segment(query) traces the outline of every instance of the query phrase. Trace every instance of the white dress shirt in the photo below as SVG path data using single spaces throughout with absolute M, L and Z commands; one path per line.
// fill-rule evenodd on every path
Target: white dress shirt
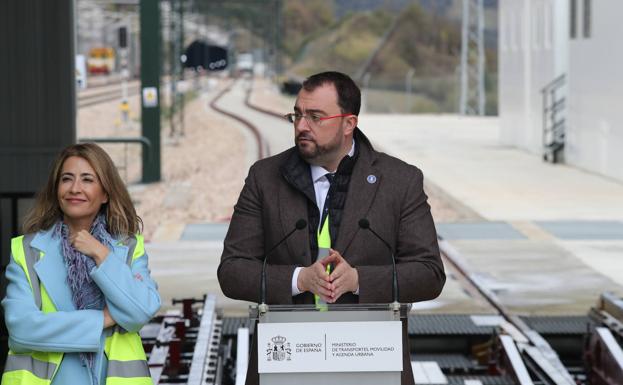
M 315 165 L 310 165 L 310 169 L 315 192 L 316 204 L 322 218 L 322 212 L 327 195 L 330 187 L 330 183 L 325 174 L 332 172 L 323 167 Z M 303 267 L 297 267 L 294 272 L 291 283 L 292 292 L 292 296 L 300 294 L 297 283 L 299 274 L 302 268 Z M 355 142 L 353 138 L 352 146 L 347 156 L 353 157 L 355 150 Z M 321 222 L 319 223 L 317 231 L 320 231 Z M 354 294 L 358 294 L 358 289 Z

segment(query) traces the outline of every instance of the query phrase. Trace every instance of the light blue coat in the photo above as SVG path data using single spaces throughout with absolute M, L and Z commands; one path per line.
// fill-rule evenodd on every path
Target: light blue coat
M 80 363 L 79 352 L 96 352 L 95 366 L 99 384 L 105 384 L 107 361 L 103 352 L 106 337 L 112 333 L 111 327 L 103 331 L 103 310 L 77 310 L 72 301 L 71 291 L 66 282 L 67 273 L 61 250 L 60 238 L 53 237 L 52 230 L 38 232 L 32 241 L 31 246 L 43 252 L 43 257 L 34 265 L 34 269 L 58 311 L 54 313 L 44 314 L 36 305 L 26 275 L 20 266 L 11 259 L 6 271 L 8 283 L 6 296 L 2 302 L 5 314 L 5 320 L 9 333 L 9 346 L 12 351 L 18 353 L 38 351 L 66 352 L 52 385 L 93 384 L 88 369 Z M 93 269 L 90 274 L 103 293 L 111 316 L 124 329 L 131 332 L 137 331 L 151 319 L 160 308 L 160 299 L 155 282 L 150 278 L 147 253 L 134 260 L 131 269 L 126 264 L 128 248 L 124 246 L 115 246 L 103 263 Z

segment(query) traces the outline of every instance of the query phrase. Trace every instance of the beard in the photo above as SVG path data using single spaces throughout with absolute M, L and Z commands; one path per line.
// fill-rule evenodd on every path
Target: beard
M 343 143 L 343 131 L 341 128 L 330 141 L 323 145 L 319 145 L 316 141 L 306 134 L 302 133 L 297 136 L 295 140 L 295 144 L 301 157 L 310 164 L 322 166 L 334 160 L 333 158 L 338 157 Z

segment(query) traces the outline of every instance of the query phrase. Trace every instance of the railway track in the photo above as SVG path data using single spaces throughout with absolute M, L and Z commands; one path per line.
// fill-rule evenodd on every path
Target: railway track
M 82 91 L 79 92 L 77 98 L 77 107 L 82 108 L 115 100 L 121 100 L 122 94 L 121 82 L 112 84 L 100 86 Z M 135 80 L 128 82 L 128 96 L 132 96 L 138 94 L 140 87 L 140 82 Z
M 82 108 L 98 104 L 116 100 L 121 100 L 122 94 L 122 80 L 116 80 L 108 83 L 94 86 L 78 92 L 77 95 L 77 107 Z M 133 96 L 139 93 L 141 84 L 139 80 L 131 80 L 127 82 L 127 87 L 128 97 Z M 169 82 L 170 76 L 162 76 L 161 85 L 161 89 L 169 87 Z M 188 78 L 187 80 L 192 80 L 192 78 Z
M 226 93 L 230 92 L 233 84 L 230 84 L 226 87 L 214 97 L 210 103 L 210 107 L 216 111 L 226 116 L 239 122 L 240 123 L 251 132 L 257 145 L 257 149 L 258 159 L 261 159 L 269 155 L 269 149 L 262 137 L 259 129 L 252 123 L 244 117 L 226 110 L 218 106 L 218 102 Z
M 570 385 L 577 385 L 576 380 L 565 366 L 556 352 L 545 339 L 519 316 L 510 312 L 502 303 L 493 291 L 489 290 L 485 284 L 480 281 L 479 275 L 472 271 L 458 252 L 446 241 L 440 238 L 439 243 L 442 259 L 450 274 L 461 283 L 461 287 L 468 292 L 471 297 L 485 301 L 495 312 L 500 318 L 497 326 L 502 334 L 499 341 L 509 363 L 509 370 L 513 372 L 515 377 L 519 379 L 521 385 L 532 383 L 528 368 L 532 370 L 543 384 Z

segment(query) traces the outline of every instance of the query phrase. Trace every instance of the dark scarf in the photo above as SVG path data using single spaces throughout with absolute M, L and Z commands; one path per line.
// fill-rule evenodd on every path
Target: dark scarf
M 78 310 L 92 309 L 95 310 L 103 310 L 105 305 L 105 300 L 103 294 L 97 285 L 95 284 L 90 276 L 90 272 L 96 265 L 92 258 L 81 253 L 72 246 L 69 239 L 69 228 L 63 221 L 59 221 L 55 226 L 54 231 L 54 236 L 61 238 L 61 245 L 62 253 L 67 271 L 67 283 L 72 293 L 72 302 Z M 99 214 L 95 219 L 91 227 L 90 232 L 97 240 L 107 247 L 112 248 L 114 243 L 112 238 L 106 229 L 106 221 L 104 215 Z M 88 367 L 95 382 L 96 377 L 94 371 L 94 361 L 95 355 L 91 352 L 84 352 L 79 354 L 82 363 Z
M 317 230 L 320 220 L 320 213 L 315 200 L 315 195 L 313 182 L 311 176 L 309 165 L 299 154 L 297 149 L 296 148 L 288 159 L 280 168 L 281 173 L 288 183 L 301 192 L 307 197 L 310 249 L 312 261 L 316 260 L 318 252 L 317 237 Z M 337 241 L 339 228 L 345 203 L 352 172 L 360 153 L 359 148 L 362 142 L 357 135 L 356 137 L 355 152 L 352 157 L 347 155 L 343 158 L 338 166 L 336 173 L 335 182 L 331 185 L 330 190 L 329 215 L 331 219 L 329 224 L 330 228 L 331 244 L 335 245 Z

